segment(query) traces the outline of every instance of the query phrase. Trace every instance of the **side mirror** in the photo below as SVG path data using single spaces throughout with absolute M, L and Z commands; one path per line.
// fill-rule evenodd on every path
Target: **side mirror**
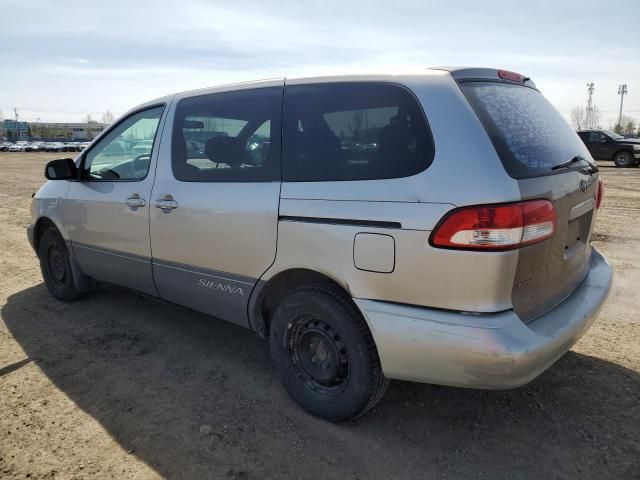
M 78 170 L 73 160 L 69 158 L 63 158 L 65 159 L 52 160 L 46 164 L 44 175 L 49 180 L 67 180 L 76 179 L 78 174 Z

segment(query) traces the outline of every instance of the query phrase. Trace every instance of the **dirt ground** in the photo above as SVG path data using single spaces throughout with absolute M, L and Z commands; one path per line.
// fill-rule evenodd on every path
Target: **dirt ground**
M 182 308 L 165 305 L 114 287 L 102 287 L 88 298 L 72 304 L 59 303 L 47 293 L 25 234 L 31 195 L 41 183 L 44 162 L 61 154 L 0 153 L 0 305 L 0 478 L 88 478 L 273 479 L 513 478 L 640 478 L 640 327 L 638 321 L 640 273 L 640 169 L 616 169 L 605 162 L 601 170 L 606 190 L 604 207 L 599 216 L 594 240 L 616 269 L 613 291 L 597 322 L 582 340 L 552 368 L 526 387 L 509 391 L 476 391 L 394 381 L 376 409 L 358 421 L 334 426 L 305 414 L 287 397 L 270 367 L 268 344 L 248 331 Z

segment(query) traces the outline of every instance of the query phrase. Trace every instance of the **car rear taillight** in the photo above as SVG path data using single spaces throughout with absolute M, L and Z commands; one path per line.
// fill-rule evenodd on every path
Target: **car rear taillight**
M 596 209 L 599 209 L 602 203 L 604 195 L 604 192 L 603 183 L 601 179 L 599 179 L 598 186 L 596 194 Z
M 501 79 L 515 82 L 524 83 L 524 81 L 528 78 L 523 75 L 515 72 L 504 70 L 498 70 L 498 75 Z
M 540 242 L 553 236 L 556 228 L 556 214 L 552 203 L 547 200 L 534 200 L 507 204 L 473 206 L 458 208 L 448 213 L 440 222 L 431 235 L 430 242 L 432 246 L 444 248 L 472 250 L 507 250 L 514 249 Z

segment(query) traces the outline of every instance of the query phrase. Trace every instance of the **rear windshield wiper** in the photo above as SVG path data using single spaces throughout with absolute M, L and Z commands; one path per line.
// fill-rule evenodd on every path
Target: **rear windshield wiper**
M 556 165 L 551 168 L 553 171 L 564 168 L 568 168 L 574 164 L 581 161 L 585 161 L 588 165 L 590 173 L 594 173 L 598 172 L 598 167 L 587 160 L 581 156 L 576 156 L 566 162 Z

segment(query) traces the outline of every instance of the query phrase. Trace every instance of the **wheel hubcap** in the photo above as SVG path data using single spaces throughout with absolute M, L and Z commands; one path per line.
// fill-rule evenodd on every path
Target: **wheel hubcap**
M 55 246 L 51 248 L 49 255 L 49 265 L 50 271 L 53 277 L 57 282 L 62 283 L 64 279 L 65 275 L 65 268 L 64 259 L 62 253 L 59 248 Z
M 302 318 L 291 323 L 286 341 L 292 368 L 297 377 L 312 389 L 325 393 L 330 393 L 346 385 L 346 381 L 349 375 L 349 361 L 346 346 L 338 332 L 326 322 L 313 318 Z

